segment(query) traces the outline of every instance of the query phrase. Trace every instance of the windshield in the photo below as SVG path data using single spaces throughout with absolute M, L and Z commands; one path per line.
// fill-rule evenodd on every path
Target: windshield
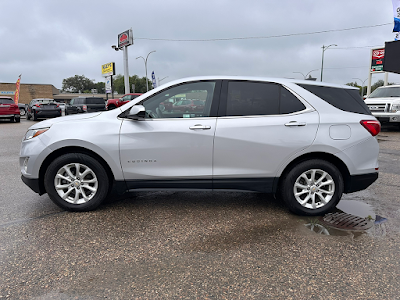
M 368 98 L 374 98 L 393 97 L 400 97 L 400 87 L 387 87 L 383 88 L 379 88 L 372 92 Z

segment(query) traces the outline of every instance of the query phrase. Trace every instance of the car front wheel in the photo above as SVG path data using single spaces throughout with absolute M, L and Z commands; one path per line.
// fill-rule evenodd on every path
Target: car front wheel
M 282 175 L 282 183 L 280 189 L 280 193 L 282 198 L 288 207 L 293 213 L 312 216 L 326 214 L 334 208 L 340 200 L 344 189 L 343 177 L 339 170 L 332 164 L 324 160 L 316 159 L 304 161 L 296 165 L 290 170 Z
M 53 202 L 57 205 L 66 210 L 73 211 L 88 211 L 96 209 L 105 199 L 108 193 L 109 185 L 109 179 L 103 166 L 95 159 L 89 155 L 78 153 L 71 153 L 60 156 L 52 162 L 45 173 L 44 182 L 46 191 Z

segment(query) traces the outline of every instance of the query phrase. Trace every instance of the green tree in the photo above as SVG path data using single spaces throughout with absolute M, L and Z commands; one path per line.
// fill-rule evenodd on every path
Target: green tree
M 129 85 L 131 90 L 132 84 L 136 85 L 135 86 L 135 92 L 138 93 L 145 93 L 146 91 L 146 78 L 144 77 L 140 78 L 136 75 L 134 75 L 129 77 Z M 124 76 L 120 74 L 119 74 L 114 77 L 113 78 L 113 89 L 120 94 L 125 94 Z M 148 79 L 147 81 L 147 85 L 148 83 L 149 90 L 153 88 L 152 84 Z
M 87 78 L 83 75 L 75 75 L 75 76 L 64 79 L 63 78 L 62 86 L 62 90 L 66 92 L 76 93 L 80 92 L 82 93 L 86 92 L 90 93 L 92 89 L 96 88 L 96 84 L 91 80 Z

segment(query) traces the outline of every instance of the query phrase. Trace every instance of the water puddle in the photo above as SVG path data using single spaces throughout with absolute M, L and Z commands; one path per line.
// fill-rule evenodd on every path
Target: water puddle
M 324 235 L 343 236 L 350 236 L 352 240 L 357 238 L 365 234 L 375 237 L 382 236 L 386 236 L 386 229 L 385 224 L 388 220 L 382 216 L 376 215 L 372 206 L 362 202 L 354 200 L 341 200 L 338 204 L 335 211 L 320 217 L 317 217 L 309 220 L 305 225 L 308 229 L 318 234 Z

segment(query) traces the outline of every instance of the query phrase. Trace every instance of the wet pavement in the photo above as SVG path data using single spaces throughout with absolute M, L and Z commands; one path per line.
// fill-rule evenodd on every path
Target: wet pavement
M 0 295 L 0 299 L 249 299 L 399 299 L 400 257 L 400 132 L 388 127 L 378 137 L 380 145 L 380 178 L 366 191 L 345 195 L 337 208 L 337 213 L 349 214 L 365 220 L 371 225 L 367 230 L 338 229 L 317 217 L 300 217 L 289 213 L 284 205 L 270 196 L 262 194 L 227 192 L 223 193 L 201 192 L 139 192 L 101 206 L 97 211 L 85 213 L 71 213 L 62 211 L 50 201 L 47 195 L 38 196 L 21 182 L 18 161 L 19 144 L 26 130 L 33 122 L 22 120 L 20 124 L 0 123 Z

